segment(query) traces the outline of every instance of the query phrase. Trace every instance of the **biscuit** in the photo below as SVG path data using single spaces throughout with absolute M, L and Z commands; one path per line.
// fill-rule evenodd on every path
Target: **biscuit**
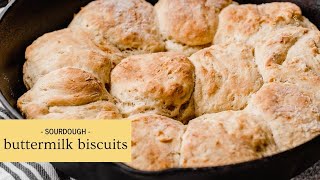
M 176 52 L 184 54 L 186 56 L 190 56 L 198 51 L 211 45 L 211 44 L 202 45 L 196 46 L 190 46 L 174 42 L 173 40 L 166 40 L 165 43 L 165 47 L 167 52 Z
M 259 14 L 258 10 L 257 5 L 250 4 L 242 5 L 236 5 L 232 4 L 221 11 L 219 15 L 219 25 L 216 33 L 214 39 L 214 44 L 233 42 L 245 42 L 253 35 L 258 31 L 260 25 L 259 20 Z
M 173 40 L 179 43 L 191 46 L 203 45 L 212 43 L 212 41 L 218 25 L 218 13 L 222 8 L 226 6 L 232 2 L 231 0 L 208 0 L 210 1 L 202 0 L 160 0 L 155 6 L 157 16 L 159 23 L 160 31 L 164 38 L 168 40 Z
M 17 105 L 26 118 L 47 118 L 55 117 L 61 119 L 74 117 L 75 118 L 117 118 L 122 117 L 114 104 L 114 101 L 110 94 L 106 91 L 104 85 L 92 74 L 79 69 L 71 68 L 62 68 L 49 73 L 38 80 L 31 90 L 30 90 L 18 99 Z
M 131 142 L 132 162 L 126 164 L 133 167 L 137 169 L 150 171 L 161 170 L 169 168 L 178 167 L 179 163 L 180 149 L 182 136 L 185 128 L 183 124 L 179 122 L 169 118 L 162 116 L 158 115 L 146 114 L 142 114 L 133 116 L 128 118 L 132 120 L 132 138 Z
M 251 47 L 241 43 L 234 43 L 232 44 L 226 44 L 214 45 L 208 48 L 202 50 L 192 55 L 190 58 L 195 67 L 196 78 L 194 94 L 195 112 L 196 116 L 200 116 L 200 115 L 228 110 L 242 110 L 247 104 L 248 100 L 252 94 L 259 90 L 263 83 L 262 77 L 261 77 L 255 64 L 254 49 Z
M 227 165 L 256 159 L 273 154 L 278 151 L 272 136 L 271 130 L 261 121 L 259 117 L 240 111 L 225 111 L 214 114 L 207 114 L 190 121 L 182 140 L 180 160 L 181 167 L 203 167 Z
M 114 69 L 111 73 L 111 88 L 110 92 L 117 100 L 117 105 L 123 115 L 127 116 L 140 113 L 150 112 L 168 117 L 185 122 L 194 116 L 193 98 L 192 96 L 194 84 L 194 67 L 186 56 L 176 53 L 167 53 L 157 53 L 141 55 L 131 56 L 125 59 L 118 65 Z
M 207 1 L 203 0 L 160 0 L 155 6 L 155 10 L 157 15 L 160 31 L 163 37 L 166 41 L 166 50 L 171 51 L 183 53 L 188 56 L 200 49 L 205 48 L 202 46 L 208 47 L 212 43 L 218 24 L 218 15 L 221 9 L 230 4 L 233 0 L 211 0 Z
M 253 113 L 265 120 L 272 131 L 275 141 L 280 150 L 283 151 L 292 148 L 305 142 L 320 134 L 320 101 L 315 99 L 314 94 L 304 90 L 295 85 L 287 83 L 281 83 L 276 82 L 265 84 L 251 99 L 247 108 L 246 111 Z
M 257 41 L 263 36 L 256 35 L 262 28 L 265 32 L 262 34 L 268 34 L 270 30 L 275 28 L 284 26 L 289 25 L 297 27 L 305 27 L 315 29 L 317 29 L 309 20 L 302 16 L 301 9 L 296 5 L 292 3 L 288 2 L 275 2 L 271 3 L 257 5 L 250 4 L 240 5 L 231 5 L 222 10 L 219 16 L 219 24 L 217 32 L 214 38 L 214 43 L 216 44 L 220 43 L 235 42 L 246 42 L 252 45 Z
M 318 94 L 318 99 L 320 99 L 319 89 L 320 79 L 320 48 L 320 32 L 300 27 L 285 27 L 274 30 L 256 45 L 256 60 L 259 70 L 262 75 L 265 82 L 289 82 L 297 85 L 303 88 L 311 90 Z
M 96 101 L 88 104 L 77 106 L 55 106 L 49 107 L 48 112 L 48 114 L 42 115 L 37 116 L 36 118 L 43 119 L 96 119 L 118 119 L 122 118 L 122 116 L 117 108 L 114 104 L 114 103 L 108 101 L 100 100 L 101 101 Z
M 156 24 L 155 13 L 152 5 L 143 0 L 96 0 L 83 7 L 79 13 L 74 18 L 69 27 L 72 28 L 79 28 L 89 33 L 96 44 L 103 49 L 106 44 L 110 44 L 116 47 L 123 52 L 124 56 L 128 56 L 134 54 L 140 54 L 163 51 L 164 49 L 164 44 Z
M 23 68 L 24 80 L 26 86 L 29 90 L 35 84 L 37 80 L 50 72 L 65 67 L 69 67 L 80 68 L 93 74 L 101 80 L 104 84 L 109 84 L 110 79 L 111 63 L 116 55 L 111 47 L 110 51 L 112 54 L 103 52 L 99 48 L 95 46 L 86 33 L 80 31 L 67 29 L 60 30 L 48 33 L 42 36 L 32 43 L 26 50 L 26 61 Z

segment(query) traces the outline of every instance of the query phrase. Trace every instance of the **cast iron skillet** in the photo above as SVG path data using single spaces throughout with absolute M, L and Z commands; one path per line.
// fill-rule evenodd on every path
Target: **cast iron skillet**
M 10 2 L 10 7 L 6 8 L 5 13 L 0 14 L 0 92 L 0 100 L 8 110 L 11 118 L 23 119 L 16 107 L 16 101 L 26 90 L 23 84 L 22 77 L 22 67 L 25 60 L 24 55 L 25 48 L 30 44 L 38 37 L 48 32 L 66 27 L 71 20 L 74 13 L 78 12 L 81 7 L 87 4 L 90 0 L 14 0 Z M 202 168 L 170 169 L 162 171 L 152 172 L 139 171 L 126 166 L 121 163 L 53 163 L 56 169 L 65 174 L 78 179 L 91 180 L 123 178 L 128 179 L 155 179 L 159 180 L 194 179 L 200 180 L 205 179 L 290 179 L 312 165 L 320 159 L 320 135 L 314 139 L 300 146 L 285 152 L 269 157 L 249 162 L 233 165 L 216 167 Z M 307 17 L 320 28 L 320 0 L 290 0 L 300 6 L 303 10 L 304 15 Z M 270 2 L 272 1 L 246 0 L 240 0 L 239 3 L 257 3 Z M 150 1 L 154 4 L 157 0 Z

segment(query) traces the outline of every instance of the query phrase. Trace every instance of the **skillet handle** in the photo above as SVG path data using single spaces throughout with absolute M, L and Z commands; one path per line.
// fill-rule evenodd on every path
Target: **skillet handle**
M 8 4 L 8 0 L 0 0 L 0 8 L 3 7 L 4 7 Z

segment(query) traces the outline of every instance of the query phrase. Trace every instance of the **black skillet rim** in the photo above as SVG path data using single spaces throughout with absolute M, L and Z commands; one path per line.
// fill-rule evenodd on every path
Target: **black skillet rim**
M 303 150 L 305 146 L 311 145 L 315 143 L 320 141 L 320 134 L 312 139 L 291 149 L 269 156 L 254 160 L 245 162 L 227 165 L 221 166 L 206 167 L 192 168 L 169 168 L 164 170 L 156 171 L 145 171 L 136 169 L 129 166 L 123 163 L 119 162 L 114 162 L 114 163 L 117 167 L 121 168 L 127 172 L 139 175 L 150 176 L 165 174 L 171 174 L 179 172 L 183 172 L 194 171 L 198 172 L 211 171 L 216 171 L 228 170 L 236 168 L 242 168 L 242 169 L 250 167 L 254 167 L 258 165 L 259 164 L 267 162 L 272 160 L 273 159 L 281 158 L 286 155 L 291 153 L 298 152 Z M 23 119 L 23 118 L 18 111 L 9 104 L 6 98 L 5 98 L 0 89 L 0 101 L 6 110 L 8 110 L 8 115 L 9 113 L 10 118 L 17 119 Z M 0 14 L 0 22 L 4 15 L 10 8 L 15 2 L 17 0 L 11 0 L 3 10 Z
M 232 169 L 246 169 L 256 167 L 260 164 L 277 159 L 281 159 L 287 156 L 290 156 L 290 154 L 294 154 L 296 152 L 300 152 L 307 146 L 311 146 L 316 143 L 320 142 L 320 135 L 318 135 L 310 140 L 291 149 L 289 149 L 285 151 L 279 152 L 273 155 L 260 158 L 255 160 L 238 163 L 220 166 L 203 167 L 189 168 L 170 168 L 158 171 L 145 171 L 136 169 L 129 166 L 123 163 L 115 163 L 118 167 L 122 168 L 128 172 L 131 173 L 139 175 L 145 175 L 149 176 L 166 174 L 170 174 L 178 172 L 197 171 L 195 172 L 214 171 L 224 171 Z
M 6 110 L 8 110 L 7 114 L 8 114 L 10 118 L 17 119 L 23 119 L 23 118 L 18 111 L 11 106 L 8 102 L 7 100 L 3 95 L 0 89 L 0 101 Z M 10 0 L 8 4 L 5 6 L 3 10 L 0 14 L 0 22 L 1 20 L 6 12 L 7 12 L 9 8 L 13 5 L 16 0 Z

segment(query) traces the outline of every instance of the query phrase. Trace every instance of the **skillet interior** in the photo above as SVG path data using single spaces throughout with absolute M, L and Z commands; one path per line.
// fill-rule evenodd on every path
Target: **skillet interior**
M 16 100 L 26 91 L 22 79 L 22 67 L 25 60 L 24 55 L 25 48 L 30 44 L 38 37 L 45 33 L 65 27 L 71 20 L 74 13 L 78 12 L 81 7 L 91 1 L 89 0 L 75 0 L 71 1 L 61 0 L 17 0 L 9 2 L 13 4 L 5 14 L 0 15 L 0 88 L 1 93 L 0 99 L 9 110 L 12 118 L 22 118 L 16 107 Z M 68 167 L 74 169 L 66 172 L 81 179 L 87 179 L 96 176 L 95 179 L 110 177 L 125 177 L 151 179 L 173 179 L 183 177 L 189 179 L 195 178 L 200 179 L 205 179 L 214 177 L 223 179 L 234 178 L 255 178 L 259 177 L 263 179 L 274 177 L 278 177 L 288 178 L 300 172 L 313 163 L 320 159 L 320 136 L 315 139 L 305 144 L 290 151 L 282 153 L 272 157 L 247 163 L 240 164 L 235 166 L 228 166 L 213 168 L 189 169 L 180 169 L 154 173 L 139 172 L 127 167 L 120 163 L 116 164 L 112 163 L 75 163 L 71 164 L 61 163 L 55 163 L 56 167 L 64 169 Z M 290 0 L 297 4 L 302 8 L 304 15 L 320 28 L 320 0 Z M 265 2 L 272 2 L 265 0 L 239 0 L 240 3 L 252 3 L 259 4 Z M 90 172 L 83 170 L 90 167 Z M 156 3 L 156 0 L 152 0 L 148 2 Z M 92 176 L 87 177 L 88 173 Z

